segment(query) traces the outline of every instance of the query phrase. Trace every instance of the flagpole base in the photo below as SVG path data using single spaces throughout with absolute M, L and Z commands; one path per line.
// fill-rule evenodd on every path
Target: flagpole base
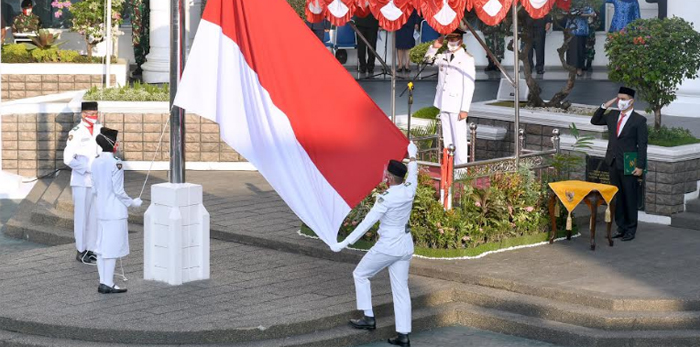
M 144 216 L 144 279 L 163 282 L 173 285 L 179 285 L 193 281 L 210 279 L 210 216 L 203 204 L 203 191 L 201 185 L 186 183 L 178 184 L 164 183 L 151 186 L 151 192 L 152 202 Z

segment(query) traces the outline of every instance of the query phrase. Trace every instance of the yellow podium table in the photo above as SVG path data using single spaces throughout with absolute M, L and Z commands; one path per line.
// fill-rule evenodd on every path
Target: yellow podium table
M 605 215 L 605 220 L 607 224 L 607 235 L 609 246 L 613 246 L 613 242 L 611 232 L 612 223 L 615 209 L 613 199 L 618 190 L 615 186 L 576 180 L 548 183 L 553 193 L 550 198 L 549 205 L 550 220 L 551 224 L 550 241 L 552 244 L 556 234 L 556 219 L 559 215 L 558 210 L 557 198 L 568 211 L 567 223 L 566 227 L 567 233 L 567 239 L 571 240 L 572 226 L 571 213 L 583 200 L 589 206 L 591 213 L 590 225 L 591 239 L 591 250 L 595 250 L 595 234 L 597 214 L 598 207 L 604 202 L 608 203 Z

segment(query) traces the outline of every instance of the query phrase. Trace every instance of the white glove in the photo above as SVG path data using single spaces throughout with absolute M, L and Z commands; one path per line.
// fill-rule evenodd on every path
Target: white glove
M 135 198 L 137 199 L 133 199 L 132 202 L 131 206 L 136 207 L 140 207 L 142 204 L 142 200 L 139 198 Z
M 329 246 L 333 252 L 340 252 L 344 247 L 343 243 L 336 243 Z
M 408 146 L 407 151 L 408 149 L 409 158 L 416 157 L 417 153 L 418 150 L 416 145 L 411 141 Z

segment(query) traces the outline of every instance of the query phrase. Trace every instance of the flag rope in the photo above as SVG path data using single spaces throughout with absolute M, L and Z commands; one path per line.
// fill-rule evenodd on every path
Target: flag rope
M 169 116 L 163 127 L 160 138 L 159 139 L 158 145 L 155 151 L 152 159 L 150 163 L 149 168 L 140 193 L 138 198 L 141 198 L 148 180 L 152 169 L 152 167 L 158 154 L 159 153 L 162 142 L 163 137 L 168 126 L 170 121 L 170 120 Z

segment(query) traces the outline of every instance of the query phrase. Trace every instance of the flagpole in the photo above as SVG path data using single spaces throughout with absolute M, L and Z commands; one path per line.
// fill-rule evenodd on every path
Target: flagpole
M 106 43 L 105 41 L 106 49 L 106 62 L 105 73 L 106 77 L 105 82 L 105 87 L 108 88 L 112 85 L 110 84 L 111 76 L 111 55 L 113 43 L 112 42 L 112 15 L 111 17 L 112 0 L 106 0 L 106 4 L 105 11 L 106 14 L 105 27 Z
M 395 117 L 396 115 L 396 63 L 397 59 L 396 38 L 396 33 L 395 30 L 392 34 L 392 62 L 391 85 L 391 115 L 392 123 L 396 123 Z
M 514 102 L 514 152 L 516 169 L 519 164 L 520 154 L 521 150 L 519 140 L 517 135 L 519 131 L 520 127 L 519 90 L 520 73 L 519 68 L 520 61 L 519 54 L 520 45 L 518 31 L 518 22 L 517 3 L 514 1 L 512 5 L 513 27 L 513 34 L 514 70 L 514 91 L 515 95 Z
M 170 29 L 170 104 L 171 108 L 170 115 L 170 183 L 185 183 L 185 110 L 173 105 L 174 99 L 177 92 L 177 88 L 185 63 L 185 27 L 184 0 L 171 0 L 170 9 L 171 20 Z

